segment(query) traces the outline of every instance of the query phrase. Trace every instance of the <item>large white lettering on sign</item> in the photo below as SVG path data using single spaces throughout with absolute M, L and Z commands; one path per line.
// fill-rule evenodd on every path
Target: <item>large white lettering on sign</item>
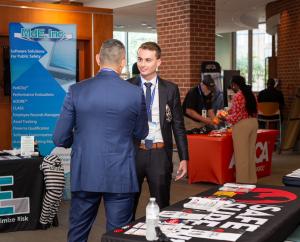
M 265 161 L 267 162 L 269 161 L 268 150 L 268 143 L 266 142 L 257 142 L 256 145 L 256 151 L 260 150 L 258 151 L 261 151 L 257 153 L 259 153 L 259 156 L 256 155 L 256 162 L 257 164 Z M 233 152 L 229 166 L 229 169 L 232 169 L 235 164 L 234 153 L 235 152 Z

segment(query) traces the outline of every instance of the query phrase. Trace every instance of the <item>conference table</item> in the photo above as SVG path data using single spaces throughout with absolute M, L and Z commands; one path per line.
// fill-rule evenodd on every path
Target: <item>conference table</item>
M 41 212 L 42 203 L 44 191 L 44 184 L 43 175 L 39 168 L 42 161 L 42 158 L 22 158 L 6 155 L 8 156 L 1 155 L 0 158 L 0 232 L 7 232 L 23 230 L 33 230 L 38 228 L 39 217 Z
M 182 206 L 190 200 L 188 198 L 178 202 L 162 210 L 160 214 L 160 228 L 172 241 L 207 242 L 227 241 L 248 242 L 282 242 L 293 232 L 300 222 L 300 189 L 293 187 L 259 185 L 254 189 L 249 192 L 227 192 L 218 190 L 220 187 L 216 185 L 215 188 L 205 191 L 195 196 L 200 197 L 219 198 L 223 200 L 227 199 L 230 203 L 219 209 L 210 211 L 190 209 Z M 128 225 L 103 234 L 101 242 L 125 242 L 146 241 L 145 236 L 145 218 L 141 218 L 136 221 Z
M 199 134 L 194 134 L 188 135 L 189 158 L 188 167 L 188 183 L 201 182 L 208 182 L 218 184 L 223 184 L 227 182 L 235 182 L 235 165 L 232 135 L 229 131 L 224 133 L 216 133 L 215 135 Z M 274 145 L 279 132 L 276 130 L 258 130 L 257 134 L 256 149 L 256 166 L 258 178 L 270 175 L 271 174 L 272 154 L 274 149 Z

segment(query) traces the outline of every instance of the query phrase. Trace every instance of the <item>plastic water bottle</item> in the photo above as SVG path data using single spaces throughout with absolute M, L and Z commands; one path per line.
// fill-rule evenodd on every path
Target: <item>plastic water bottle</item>
M 159 207 L 157 203 L 156 204 L 156 199 L 153 197 L 151 197 L 146 207 L 146 238 L 148 241 L 152 241 L 157 240 L 157 237 L 155 227 L 159 226 L 158 225 L 159 219 Z

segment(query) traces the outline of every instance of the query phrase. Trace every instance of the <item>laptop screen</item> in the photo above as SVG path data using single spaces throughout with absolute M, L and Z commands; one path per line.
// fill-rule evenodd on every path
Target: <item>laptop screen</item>
M 65 71 L 70 72 L 76 73 L 76 51 L 74 51 L 76 47 L 76 42 L 72 40 L 70 41 L 56 41 L 53 47 L 52 54 L 50 58 L 50 61 L 49 66 L 57 68 L 56 71 L 65 72 Z

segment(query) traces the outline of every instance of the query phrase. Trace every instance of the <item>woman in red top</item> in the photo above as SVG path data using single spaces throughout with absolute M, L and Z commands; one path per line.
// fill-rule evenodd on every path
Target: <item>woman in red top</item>
M 257 116 L 257 104 L 256 99 L 252 91 L 250 86 L 246 85 L 244 77 L 240 76 L 233 76 L 231 82 L 232 90 L 236 93 L 233 98 L 231 107 L 226 118 L 228 122 L 232 124 L 232 132 L 234 151 L 234 155 L 236 167 L 236 183 L 249 183 L 254 184 L 257 182 L 256 169 L 256 147 L 255 149 L 257 135 L 258 123 L 256 116 Z

